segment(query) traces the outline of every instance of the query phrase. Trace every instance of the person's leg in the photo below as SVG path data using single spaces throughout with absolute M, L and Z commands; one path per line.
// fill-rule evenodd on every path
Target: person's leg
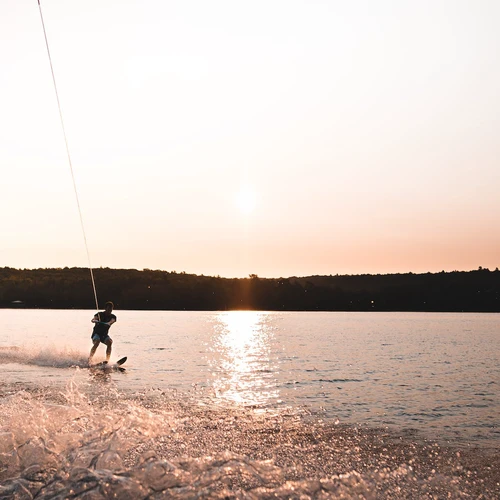
M 111 355 L 112 349 L 112 339 L 108 337 L 105 341 L 106 346 L 107 344 L 106 355 L 106 361 L 109 361 Z
M 93 340 L 93 346 L 91 349 L 88 361 L 90 365 L 90 363 L 99 345 L 100 341 L 98 340 Z

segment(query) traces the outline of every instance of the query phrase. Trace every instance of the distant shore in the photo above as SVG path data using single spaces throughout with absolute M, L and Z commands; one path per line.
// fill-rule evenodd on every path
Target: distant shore
M 498 268 L 493 271 L 481 267 L 476 270 L 416 274 L 412 273 L 376 275 L 340 275 L 274 278 L 261 278 L 254 274 L 246 278 L 226 278 L 153 270 L 97 268 L 93 271 L 100 302 L 112 300 L 116 308 L 124 310 L 234 310 L 240 309 L 282 311 L 411 311 L 434 312 L 500 312 L 500 272 Z M 17 269 L 6 267 L 0 269 L 0 308 L 95 309 L 94 297 L 88 268 Z

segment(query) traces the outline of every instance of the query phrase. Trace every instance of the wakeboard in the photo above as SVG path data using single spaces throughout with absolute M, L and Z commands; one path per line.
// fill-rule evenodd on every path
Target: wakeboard
M 109 371 L 126 371 L 124 370 L 126 369 L 121 366 L 127 361 L 127 357 L 124 357 L 120 359 L 115 363 L 111 364 L 109 364 L 107 360 L 93 365 L 91 365 L 88 367 L 92 370 L 97 369 Z

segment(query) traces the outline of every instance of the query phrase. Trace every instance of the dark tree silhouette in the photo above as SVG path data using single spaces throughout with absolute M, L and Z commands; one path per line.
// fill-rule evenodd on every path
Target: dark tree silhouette
M 274 279 L 259 278 L 255 273 L 244 279 L 213 277 L 146 269 L 142 270 L 101 268 L 93 270 L 101 303 L 111 299 L 119 309 L 196 310 L 219 310 L 242 309 L 269 310 L 346 311 L 461 311 L 500 312 L 500 271 L 480 267 L 476 270 L 418 274 L 359 275 L 294 277 Z M 5 267 L 0 269 L 0 307 L 61 308 L 95 308 L 94 299 L 88 268 L 28 269 L 21 270 Z

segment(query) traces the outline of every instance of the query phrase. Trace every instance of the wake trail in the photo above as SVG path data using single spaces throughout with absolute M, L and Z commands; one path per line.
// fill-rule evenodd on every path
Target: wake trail
M 30 365 L 43 367 L 62 368 L 84 368 L 88 367 L 88 353 L 84 353 L 75 349 L 60 349 L 45 347 L 8 346 L 4 347 L 0 347 L 0 364 L 4 364 L 15 363 L 25 365 Z

